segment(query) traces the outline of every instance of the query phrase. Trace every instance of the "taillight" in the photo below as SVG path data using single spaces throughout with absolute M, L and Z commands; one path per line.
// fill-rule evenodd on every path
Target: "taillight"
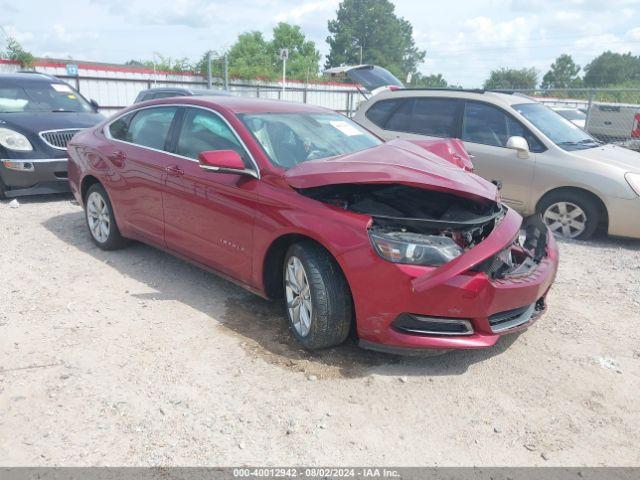
M 640 137 L 640 113 L 636 113 L 631 134 L 632 137 L 636 138 Z

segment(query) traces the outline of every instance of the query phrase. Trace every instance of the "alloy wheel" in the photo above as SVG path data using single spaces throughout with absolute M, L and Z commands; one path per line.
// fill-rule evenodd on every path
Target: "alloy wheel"
M 295 256 L 290 256 L 286 265 L 285 280 L 285 290 L 288 312 L 294 328 L 301 337 L 305 337 L 309 334 L 313 310 L 309 283 L 306 272 L 302 263 L 299 258 Z
M 554 235 L 566 238 L 577 238 L 585 231 L 587 224 L 587 216 L 584 210 L 579 206 L 571 202 L 567 202 L 563 201 L 552 204 L 546 210 L 543 215 L 543 219 L 546 224 Z
M 87 209 L 86 211 L 88 224 L 91 234 L 96 241 L 100 243 L 105 243 L 109 237 L 110 229 L 110 215 L 109 208 L 105 200 L 100 193 L 93 191 L 87 199 Z

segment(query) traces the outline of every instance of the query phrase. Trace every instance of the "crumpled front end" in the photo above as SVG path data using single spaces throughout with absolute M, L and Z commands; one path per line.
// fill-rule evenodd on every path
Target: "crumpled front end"
M 355 249 L 342 254 L 339 263 L 350 266 L 346 274 L 353 294 L 359 339 L 363 347 L 402 353 L 428 348 L 452 349 L 490 347 L 504 334 L 514 332 L 530 326 L 546 309 L 546 295 L 555 278 L 558 260 L 557 245 L 545 226 L 536 216 L 525 221 L 513 210 L 489 200 L 470 199 L 440 192 L 395 185 L 339 185 L 306 190 L 302 193 L 338 207 L 372 216 L 368 231 L 372 249 Z

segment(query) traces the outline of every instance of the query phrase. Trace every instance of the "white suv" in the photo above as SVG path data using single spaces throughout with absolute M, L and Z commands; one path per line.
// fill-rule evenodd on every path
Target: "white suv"
M 524 215 L 540 213 L 551 230 L 557 235 L 569 238 L 588 239 L 600 225 L 613 235 L 640 238 L 640 154 L 617 146 L 603 144 L 547 107 L 526 96 L 475 90 L 443 89 L 411 89 L 395 88 L 385 90 L 371 97 L 358 108 L 353 120 L 386 140 L 397 138 L 426 139 L 437 137 L 451 137 L 461 139 L 472 158 L 477 173 L 486 179 L 502 185 L 502 197 L 505 202 Z

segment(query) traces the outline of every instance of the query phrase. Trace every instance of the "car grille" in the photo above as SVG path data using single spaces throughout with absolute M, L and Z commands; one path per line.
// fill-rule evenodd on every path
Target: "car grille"
M 67 144 L 75 134 L 82 130 L 80 129 L 65 129 L 63 130 L 57 130 L 43 131 L 39 133 L 40 136 L 45 143 L 51 147 L 62 150 L 66 150 Z

